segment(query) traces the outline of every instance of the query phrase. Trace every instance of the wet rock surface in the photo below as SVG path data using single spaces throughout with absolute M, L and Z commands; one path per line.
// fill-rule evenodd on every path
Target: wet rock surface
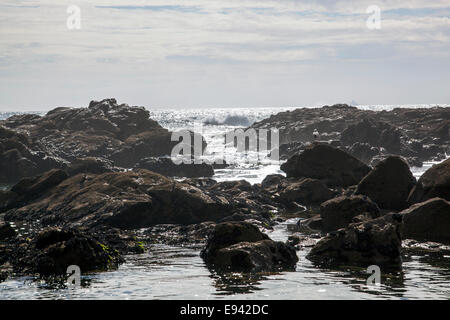
M 280 167 L 286 173 L 288 177 L 302 178 L 303 177 L 321 180 L 328 186 L 339 186 L 346 187 L 357 184 L 371 169 L 359 160 L 341 150 L 326 144 L 315 143 L 310 146 L 301 153 L 292 157 Z
M 211 221 L 207 221 L 198 224 L 186 225 L 158 225 L 149 228 L 144 232 L 148 242 L 155 243 L 159 243 L 171 245 L 199 245 L 204 246 L 208 238 L 213 231 L 217 223 Z
M 272 214 L 276 213 L 279 209 L 283 209 L 268 193 L 257 184 L 253 185 L 244 180 L 239 180 L 237 181 L 227 181 L 214 183 L 205 188 L 209 192 L 216 195 L 217 197 L 225 199 L 229 203 L 235 208 L 235 212 L 246 214 L 258 214 L 264 219 L 270 218 Z
M 136 169 L 132 171 L 114 171 L 102 173 L 91 173 L 104 171 L 104 162 L 89 158 L 74 163 L 74 171 L 54 169 L 32 178 L 24 178 L 8 191 L 4 191 L 0 194 L 2 201 L 2 217 L 12 225 L 26 226 L 26 233 L 11 241 L 5 237 L 4 254 L 6 263 L 17 261 L 16 255 L 23 257 L 24 253 L 15 251 L 16 242 L 22 243 L 21 249 L 25 247 L 30 239 L 35 239 L 41 231 L 48 227 L 63 229 L 82 229 L 91 234 L 100 242 L 120 254 L 141 253 L 146 250 L 146 243 L 162 243 L 174 245 L 203 244 L 218 221 L 248 221 L 263 228 L 270 228 L 274 223 L 272 210 L 278 209 L 268 204 L 274 202 L 266 199 L 261 188 L 242 181 L 218 183 L 209 179 L 190 179 L 180 182 L 144 169 Z M 16 271 L 26 273 L 34 272 L 37 267 L 30 266 Z M 148 229 L 144 232 L 137 232 L 143 228 Z M 46 273 L 44 266 L 39 272 Z M 5 235 L 9 225 L 5 225 Z M 35 249 L 32 254 L 37 255 Z
M 9 224 L 10 223 L 0 222 L 0 241 L 3 240 L 10 238 L 12 238 L 16 236 L 16 232 L 15 231 Z
M 325 106 L 321 108 L 301 108 L 291 111 L 281 112 L 261 121 L 254 123 L 250 128 L 263 129 L 278 128 L 280 133 L 280 158 L 288 158 L 303 149 L 302 144 L 307 144 L 316 139 L 333 143 L 340 141 L 336 146 L 349 149 L 356 143 L 366 143 L 375 148 L 382 154 L 400 155 L 406 158 L 416 158 L 418 163 L 429 160 L 445 160 L 445 152 L 450 144 L 450 108 L 437 107 L 431 108 L 397 108 L 390 111 L 377 111 L 363 110 L 344 104 L 338 104 L 331 106 Z M 369 158 L 372 152 L 364 152 L 359 159 L 370 164 Z M 313 132 L 317 129 L 319 136 L 315 139 Z M 354 148 L 352 154 L 358 158 L 358 154 Z
M 408 200 L 409 204 L 425 201 L 434 197 L 440 197 L 450 201 L 450 159 L 448 159 L 443 162 L 439 164 L 434 165 L 423 174 L 419 179 L 417 183 L 409 195 Z
M 281 190 L 280 195 L 280 200 L 287 203 L 292 202 L 296 202 L 300 204 L 307 205 L 319 204 L 333 197 L 335 193 L 327 187 L 324 183 L 319 180 L 308 178 L 305 178 L 289 183 L 288 182 L 286 187 Z
M 320 218 L 320 214 L 317 214 L 312 217 L 303 219 L 300 219 L 297 223 L 296 229 L 305 233 L 310 233 L 319 230 L 323 230 L 323 222 L 321 216 Z
M 391 210 L 401 210 L 407 207 L 407 201 L 409 193 L 416 183 L 416 180 L 412 174 L 407 163 L 401 158 L 397 156 L 391 156 L 382 161 L 368 174 L 359 182 L 356 193 L 366 195 L 380 206 L 380 208 Z
M 377 147 L 372 146 L 368 143 L 355 142 L 348 150 L 350 154 L 363 162 L 368 165 L 373 165 L 374 163 L 373 161 L 374 157 L 379 156 L 382 151 Z
M 385 148 L 387 152 L 396 153 L 400 152 L 401 146 L 401 134 L 396 128 L 386 123 L 365 118 L 360 122 L 348 126 L 341 134 L 341 141 L 344 145 L 351 146 L 357 143 L 366 143 L 373 147 L 380 147 Z
M 292 142 L 288 143 L 284 143 L 280 145 L 278 149 L 278 153 L 280 157 L 281 160 L 286 160 L 295 155 L 300 153 L 305 149 L 306 145 L 305 143 L 301 142 Z
M 322 225 L 322 229 L 325 231 L 334 231 L 348 226 L 352 221 L 353 223 L 356 216 L 363 216 L 363 218 L 371 219 L 379 217 L 381 214 L 377 204 L 367 197 L 359 195 L 360 196 L 342 196 L 327 201 L 321 204 L 320 209 L 320 214 Z
M 8 128 L 2 127 L 0 122 L 0 183 L 15 183 L 22 177 L 30 177 L 53 168 L 64 168 L 66 164 L 63 160 L 44 152 L 42 146 L 39 141 L 33 142 L 26 134 L 17 132 Z
M 450 243 L 450 202 L 441 198 L 433 198 L 424 202 L 418 203 L 399 213 L 403 214 L 403 225 L 402 232 L 403 238 L 409 239 L 413 239 L 421 241 L 434 241 L 446 243 Z
M 202 250 L 201 255 L 207 264 L 216 269 L 230 271 L 270 271 L 288 269 L 292 269 L 298 260 L 295 250 L 292 246 L 271 240 L 256 227 L 250 224 L 241 222 L 227 222 L 216 225 L 204 249 Z
M 72 265 L 77 265 L 83 273 L 95 271 L 103 271 L 115 267 L 118 263 L 122 261 L 119 252 L 110 248 L 88 234 L 76 229 L 47 228 L 43 230 L 33 239 L 28 242 L 23 244 L 16 254 L 17 255 L 13 261 L 14 268 L 18 271 L 29 273 L 37 273 L 44 276 L 53 275 L 64 275 L 68 267 Z
M 10 207 L 16 207 L 29 202 L 38 198 L 60 183 L 65 180 L 68 176 L 66 172 L 60 169 L 53 169 L 40 175 L 29 178 L 25 178 L 21 180 L 10 189 L 11 194 L 12 198 L 10 202 Z
M 307 258 L 316 263 L 326 265 L 359 265 L 363 266 L 376 265 L 385 265 L 391 267 L 399 267 L 401 264 L 401 236 L 400 231 L 402 216 L 397 214 L 383 216 L 379 218 L 360 223 L 350 224 L 347 228 L 331 233 L 319 241 L 312 249 L 308 255 Z
M 36 200 L 30 203 L 25 201 L 17 202 L 15 207 L 5 212 L 5 219 L 9 221 L 15 221 L 39 219 L 45 225 L 83 226 L 92 228 L 103 225 L 107 225 L 124 229 L 133 229 L 147 227 L 157 224 L 168 223 L 188 224 L 220 219 L 231 213 L 231 208 L 227 201 L 210 195 L 195 187 L 187 184 L 179 183 L 171 179 L 144 169 L 135 171 L 106 173 L 97 175 L 91 174 L 80 174 L 68 178 L 36 195 Z M 17 190 L 24 183 L 20 181 L 11 191 Z
M 87 158 L 78 158 L 73 161 L 65 170 L 69 176 L 73 176 L 82 173 L 87 173 L 100 174 L 102 173 L 118 171 L 118 169 L 114 167 L 112 161 L 103 158 L 89 157 Z
M 0 182 L 16 182 L 23 177 L 29 177 L 46 171 L 53 168 L 64 168 L 76 159 L 94 157 L 101 158 L 112 161 L 114 166 L 131 168 L 142 158 L 154 156 L 165 156 L 170 155 L 172 148 L 179 142 L 171 140 L 171 133 L 149 117 L 149 112 L 142 107 L 132 107 L 125 104 L 118 104 L 115 99 L 107 99 L 100 101 L 91 101 L 88 108 L 57 108 L 50 111 L 44 116 L 32 115 L 17 115 L 0 122 L 0 166 L 2 174 L 0 178 Z
M 188 164 L 183 163 L 177 164 L 174 163 L 171 158 L 162 158 L 148 157 L 140 160 L 135 166 L 135 168 L 141 168 L 149 170 L 166 176 L 173 177 L 185 177 L 189 178 L 202 177 L 212 177 L 214 174 L 214 170 L 213 166 L 205 163 L 197 164 L 194 163 Z

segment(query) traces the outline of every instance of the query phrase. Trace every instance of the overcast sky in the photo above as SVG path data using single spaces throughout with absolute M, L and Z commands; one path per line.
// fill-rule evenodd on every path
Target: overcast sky
M 23 110 L 45 110 L 59 106 L 87 106 L 90 100 L 114 97 L 120 102 L 149 107 L 257 107 L 317 105 L 355 101 L 361 104 L 397 104 L 450 103 L 450 2 L 446 0 L 363 1 L 227 0 L 190 0 L 106 1 L 50 0 L 42 1 L 0 0 L 0 111 Z M 381 8 L 381 29 L 370 30 L 365 23 L 370 15 L 365 11 L 372 4 Z M 68 30 L 66 22 L 69 16 L 67 9 L 69 5 L 77 5 L 81 10 L 81 29 Z

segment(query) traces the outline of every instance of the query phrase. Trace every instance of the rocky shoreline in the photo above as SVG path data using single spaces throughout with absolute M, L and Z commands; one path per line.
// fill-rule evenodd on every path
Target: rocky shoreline
M 122 263 L 126 254 L 144 253 L 153 242 L 177 245 L 196 244 L 203 246 L 201 255 L 207 265 L 214 270 L 248 272 L 294 270 L 298 258 L 295 250 L 302 250 L 302 242 L 313 242 L 307 258 L 321 266 L 355 265 L 365 267 L 373 264 L 399 268 L 411 239 L 417 244 L 433 241 L 448 244 L 450 239 L 450 159 L 432 167 L 416 181 L 409 168 L 430 159 L 443 160 L 450 147 L 449 131 L 450 108 L 405 109 L 377 112 L 360 110 L 346 105 L 283 112 L 250 126 L 256 128 L 280 128 L 280 155 L 288 160 L 280 167 L 287 175 L 269 175 L 259 184 L 252 185 L 246 181 L 218 182 L 212 179 L 213 168 L 208 165 L 185 165 L 175 168 L 168 157 L 176 142 L 171 141 L 171 133 L 149 117 L 149 113 L 143 108 L 117 104 L 116 99 L 107 99 L 99 102 L 92 101 L 87 109 L 56 108 L 44 116 L 28 115 L 14 116 L 0 122 L 0 182 L 12 185 L 8 190 L 0 191 L 0 281 L 14 275 L 27 274 L 44 276 L 65 274 L 68 265 L 79 265 L 83 273 L 108 270 Z M 294 234 L 286 243 L 271 240 L 264 232 L 283 220 L 286 214 L 300 218 Z M 312 143 L 315 128 L 321 133 L 317 141 Z
M 259 122 L 254 123 L 250 128 L 261 129 L 278 128 L 280 133 L 280 156 L 286 159 L 302 151 L 313 140 L 322 140 L 342 149 L 367 164 L 373 166 L 382 159 L 390 155 L 399 155 L 405 158 L 410 165 L 420 167 L 424 161 L 433 160 L 440 161 L 445 159 L 445 153 L 449 154 L 450 142 L 449 128 L 450 124 L 450 108 L 439 107 L 427 108 L 397 108 L 390 111 L 377 111 L 363 110 L 344 104 L 338 104 L 331 106 L 325 106 L 321 108 L 302 108 L 279 113 Z M 319 135 L 314 137 L 315 130 Z

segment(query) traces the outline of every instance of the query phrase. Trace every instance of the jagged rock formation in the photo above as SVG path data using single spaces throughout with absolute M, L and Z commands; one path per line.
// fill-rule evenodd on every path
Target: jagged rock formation
M 392 154 L 406 157 L 410 163 L 419 164 L 425 160 L 436 159 L 444 159 L 450 145 L 450 108 L 435 107 L 431 108 L 397 108 L 391 111 L 377 111 L 363 110 L 343 104 L 338 104 L 331 106 L 325 106 L 321 108 L 301 108 L 291 111 L 281 112 L 268 118 L 253 124 L 250 128 L 263 129 L 278 128 L 280 135 L 280 155 L 283 159 L 287 154 L 290 156 L 303 149 L 302 144 L 314 141 L 313 133 L 316 128 L 320 134 L 319 141 L 330 141 L 333 145 L 348 149 L 356 143 L 367 143 L 372 147 L 376 148 L 383 154 L 387 155 Z M 366 159 L 360 159 L 367 163 L 371 163 Z
M 419 202 L 425 201 L 434 197 L 440 197 L 450 201 L 450 159 L 447 160 L 439 164 L 434 165 L 423 174 L 419 179 L 417 183 L 411 192 L 408 198 L 408 203 L 413 204 Z
M 91 228 L 105 225 L 125 229 L 141 228 L 163 223 L 174 223 L 183 224 L 198 223 L 204 221 L 216 221 L 232 213 L 231 206 L 225 199 L 210 195 L 191 185 L 180 183 L 155 173 L 142 169 L 126 172 L 115 172 L 100 174 L 79 174 L 69 178 L 64 171 L 55 169 L 33 179 L 24 179 L 12 188 L 9 194 L 10 200 L 5 216 L 6 221 L 17 221 L 39 219 L 43 225 L 71 226 L 73 227 L 81 225 Z
M 306 257 L 316 263 L 326 265 L 360 265 L 364 266 L 375 265 L 385 265 L 391 267 L 399 267 L 402 261 L 401 256 L 401 235 L 400 231 L 401 225 L 402 215 L 397 214 L 393 214 L 364 222 L 351 224 L 347 228 L 331 233 L 319 241 L 312 249 Z
M 440 198 L 433 198 L 424 202 L 418 203 L 401 212 L 403 216 L 404 225 L 402 231 L 403 237 L 409 239 L 413 239 L 421 241 L 435 241 L 439 242 L 450 243 L 450 202 Z
M 404 160 L 397 156 L 391 156 L 377 164 L 373 170 L 359 182 L 356 192 L 356 194 L 362 194 L 367 196 L 378 204 L 381 208 L 391 210 L 401 210 L 407 207 L 407 198 L 416 181 L 410 170 L 408 165 Z
M 298 260 L 298 258 L 293 247 L 284 243 L 271 240 L 268 236 L 259 231 L 257 227 L 245 222 L 235 223 L 226 222 L 216 225 L 205 247 L 200 254 L 207 264 L 216 269 L 228 271 L 244 271 L 249 272 L 270 271 L 288 269 L 292 269 Z
M 326 144 L 321 144 L 315 143 L 310 146 L 301 153 L 292 157 L 285 163 L 281 165 L 281 170 L 287 173 L 287 177 L 304 178 L 302 177 L 322 180 L 327 186 L 339 186 L 346 187 L 357 184 L 371 169 L 359 160 L 341 150 Z
M 30 177 L 53 168 L 64 168 L 76 159 L 93 157 L 106 159 L 114 166 L 132 168 L 143 158 L 150 157 L 168 156 L 178 141 L 171 141 L 171 133 L 149 117 L 149 112 L 143 107 L 134 107 L 123 104 L 119 105 L 115 99 L 107 99 L 100 101 L 91 101 L 88 108 L 57 108 L 50 111 L 44 116 L 26 114 L 13 116 L 0 122 L 0 182 L 11 183 L 16 182 L 24 177 Z M 203 149 L 207 145 L 203 139 Z

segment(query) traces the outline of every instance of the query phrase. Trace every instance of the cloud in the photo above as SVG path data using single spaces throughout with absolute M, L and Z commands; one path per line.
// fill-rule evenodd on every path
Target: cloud
M 11 74 L 26 81 L 43 71 L 59 75 L 60 69 L 69 70 L 73 76 L 81 78 L 88 73 L 100 73 L 109 78 L 104 83 L 111 81 L 111 73 L 118 77 L 152 79 L 151 83 L 166 81 L 168 76 L 193 80 L 204 66 L 218 65 L 216 72 L 224 74 L 231 68 L 245 77 L 246 70 L 262 70 L 264 77 L 277 77 L 279 73 L 290 76 L 290 72 L 301 72 L 313 65 L 318 70 L 331 71 L 330 65 L 349 63 L 349 73 L 370 64 L 379 67 L 389 63 L 429 64 L 431 60 L 438 59 L 448 64 L 450 44 L 450 7 L 447 0 L 428 1 L 418 0 L 379 0 L 375 2 L 381 8 L 382 30 L 367 30 L 367 8 L 373 1 L 344 1 L 318 0 L 314 1 L 278 0 L 193 0 L 189 1 L 175 0 L 95 1 L 74 1 L 46 0 L 42 1 L 6 0 L 0 4 L 0 76 L 5 83 Z M 77 4 L 81 9 L 81 30 L 68 30 L 66 26 L 67 6 Z
M 128 1 L 115 1 L 113 6 L 109 1 L 100 1 L 95 6 L 85 1 L 80 3 L 82 18 L 82 30 L 70 31 L 65 28 L 65 6 L 58 1 L 39 1 L 40 6 L 33 5 L 33 1 L 21 1 L 3 5 L 1 30 L 2 36 L 1 45 L 9 55 L 22 55 L 17 45 L 38 40 L 43 45 L 31 53 L 64 55 L 68 58 L 83 60 L 87 56 L 96 59 L 115 59 L 124 54 L 130 61 L 159 60 L 169 56 L 203 56 L 211 58 L 244 61 L 252 60 L 281 62 L 302 60 L 317 57 L 318 45 L 327 48 L 346 44 L 351 46 L 377 42 L 396 46 L 400 38 L 408 42 L 434 41 L 442 46 L 443 50 L 448 48 L 449 32 L 449 17 L 438 16 L 441 11 L 449 13 L 445 2 L 403 1 L 382 1 L 381 8 L 387 7 L 382 21 L 383 29 L 378 32 L 368 32 L 365 23 L 368 16 L 364 10 L 368 7 L 360 2 L 352 3 L 345 1 L 312 1 L 309 5 L 296 1 L 137 1 L 131 6 Z M 333 50 L 323 50 L 325 54 Z

